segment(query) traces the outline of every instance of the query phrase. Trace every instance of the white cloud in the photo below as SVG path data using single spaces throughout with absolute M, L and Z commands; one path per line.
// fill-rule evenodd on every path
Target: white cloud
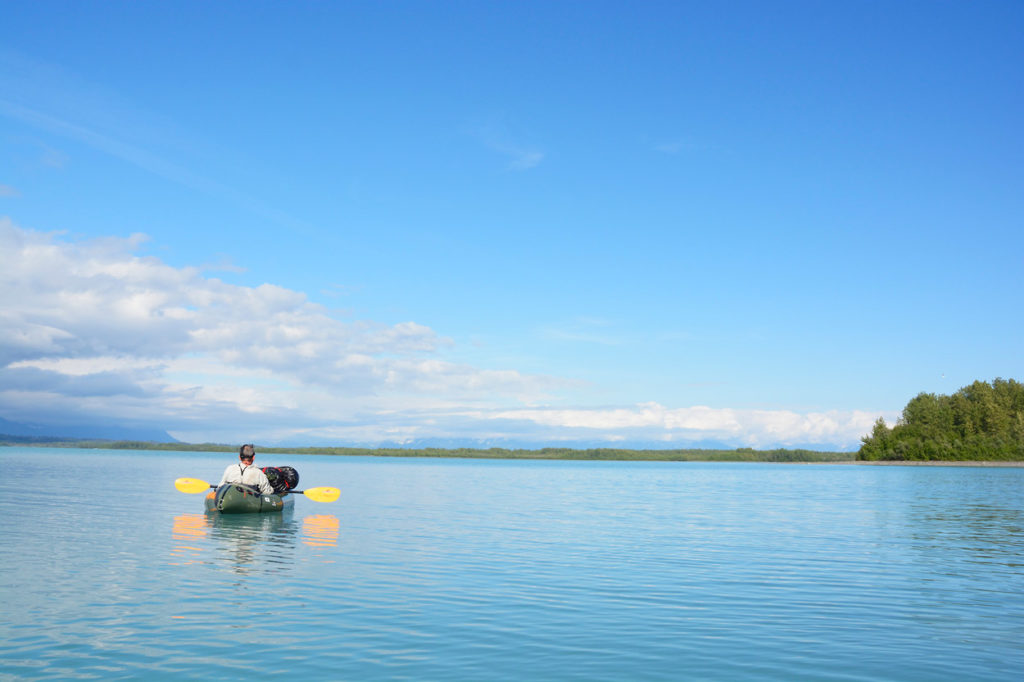
M 544 444 L 562 442 L 657 442 L 675 448 L 706 440 L 761 447 L 815 443 L 853 448 L 879 415 L 866 412 L 811 412 L 666 407 L 656 403 L 607 408 L 535 407 L 555 404 L 569 392 L 585 388 L 581 382 L 522 373 L 512 368 L 480 368 L 446 358 L 455 345 L 428 327 L 412 321 L 389 325 L 372 321 L 343 319 L 299 292 L 274 285 L 238 286 L 207 276 L 201 268 L 174 268 L 154 258 L 135 255 L 145 236 L 77 242 L 16 227 L 8 218 L 0 223 L 0 418 L 43 424 L 115 421 L 158 426 L 185 440 L 333 440 L 337 442 L 403 442 L 432 438 Z M 573 322 L 572 331 L 603 329 L 605 321 L 581 319 Z
M 402 409 L 432 403 L 500 405 L 543 398 L 557 380 L 510 371 L 483 370 L 444 359 L 438 354 L 452 343 L 416 321 L 387 325 L 371 321 L 343 321 L 299 292 L 270 284 L 246 288 L 205 276 L 199 268 L 174 268 L 154 258 L 134 255 L 144 236 L 73 243 L 18 227 L 8 219 L 0 219 L 0 365 L 7 379 L 0 387 L 0 415 L 44 418 L 67 411 L 101 417 L 104 405 L 86 398 L 117 395 L 106 415 L 115 419 L 130 395 L 137 398 L 132 414 L 168 424 L 202 420 L 204 411 L 273 415 L 276 420 L 300 408 L 322 423 L 346 418 L 350 411 L 366 404 L 375 409 Z
M 714 440 L 758 447 L 792 446 L 808 443 L 852 445 L 869 432 L 878 414 L 864 411 L 837 411 L 802 413 L 785 410 L 757 410 L 717 409 L 701 406 L 671 409 L 656 403 L 646 403 L 630 407 L 583 409 L 517 409 L 494 412 L 489 418 L 504 420 L 528 421 L 556 431 L 573 431 L 579 436 L 589 431 L 590 437 L 614 442 L 626 439 L 684 444 L 688 442 Z

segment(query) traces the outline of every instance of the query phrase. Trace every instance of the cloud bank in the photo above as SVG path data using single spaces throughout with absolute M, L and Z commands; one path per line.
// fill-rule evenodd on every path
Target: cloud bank
M 414 320 L 393 324 L 347 319 L 308 299 L 305 294 L 268 283 L 253 287 L 230 284 L 205 274 L 200 268 L 170 266 L 155 258 L 137 255 L 144 235 L 75 242 L 21 228 L 3 217 L 0 226 L 0 418 L 56 428 L 64 424 L 107 422 L 158 427 L 185 441 L 334 442 L 338 444 L 405 443 L 428 440 L 549 444 L 657 442 L 672 448 L 710 439 L 757 447 L 818 444 L 852 448 L 878 415 L 866 412 L 800 414 L 788 411 L 750 411 L 696 407 L 672 409 L 654 403 L 612 408 L 553 408 L 581 384 L 570 379 L 477 367 L 447 359 L 458 351 L 452 341 Z

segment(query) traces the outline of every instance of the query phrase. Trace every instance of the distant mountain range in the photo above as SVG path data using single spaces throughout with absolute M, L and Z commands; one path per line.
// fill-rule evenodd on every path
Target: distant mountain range
M 99 424 L 38 425 L 11 421 L 0 417 L 0 435 L 43 440 L 49 439 L 58 440 L 115 440 L 140 441 L 164 443 L 175 443 L 180 442 L 161 429 L 148 427 Z
M 488 449 L 493 448 L 535 450 L 546 448 L 655 450 L 695 449 L 710 450 L 730 450 L 745 447 L 744 444 L 715 440 L 681 441 L 676 442 L 631 440 L 615 442 L 603 440 L 581 440 L 540 442 L 533 440 L 515 439 L 428 438 L 399 442 L 345 442 L 316 438 L 306 438 L 257 443 L 262 446 L 283 448 L 320 447 L 344 447 L 374 449 Z M 158 443 L 181 443 L 166 431 L 155 427 L 100 424 L 41 425 L 15 422 L 0 417 L 0 440 L 7 435 L 13 440 L 48 441 L 100 440 L 123 441 L 140 441 Z M 830 443 L 799 443 L 782 446 L 789 449 L 803 449 L 828 452 L 843 450 Z
M 334 440 L 312 439 L 301 441 L 286 440 L 262 445 L 270 447 L 344 447 L 374 449 L 443 449 L 447 450 L 500 448 L 510 450 L 538 450 L 544 448 L 563 448 L 576 450 L 595 449 L 650 450 L 733 450 L 748 447 L 748 445 L 715 440 L 679 441 L 674 442 L 634 440 L 610 442 L 604 439 L 538 442 L 534 440 L 516 439 L 486 439 L 426 438 L 400 442 L 352 442 L 340 443 Z M 762 446 L 766 449 L 802 449 L 820 452 L 848 451 L 831 443 L 800 443 L 781 446 Z

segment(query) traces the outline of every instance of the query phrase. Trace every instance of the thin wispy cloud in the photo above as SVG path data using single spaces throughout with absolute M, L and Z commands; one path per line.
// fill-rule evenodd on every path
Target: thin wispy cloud
M 247 271 L 247 269 L 234 263 L 229 257 L 225 256 L 218 259 L 220 260 L 205 263 L 199 266 L 199 270 L 206 272 L 217 272 L 242 273 Z
M 654 149 L 659 152 L 672 155 L 677 154 L 686 147 L 683 143 L 676 141 L 665 142 L 655 145 Z
M 507 168 L 514 171 L 525 171 L 537 167 L 544 159 L 545 155 L 543 151 L 533 147 L 518 145 L 503 141 L 493 140 L 487 142 L 487 146 L 492 150 L 509 158 Z
M 654 140 L 648 140 L 647 143 L 654 151 L 668 155 L 677 155 L 689 152 L 710 151 L 721 150 L 718 146 L 709 142 L 695 138 L 689 137 L 671 137 Z
M 537 166 L 544 160 L 544 153 L 535 149 L 524 148 L 520 149 L 510 149 L 504 151 L 513 157 L 508 167 L 513 170 L 527 170 Z
M 15 198 L 21 196 L 20 191 L 13 187 L 8 185 L 0 184 L 0 197 Z
M 520 137 L 509 132 L 505 126 L 493 124 L 478 129 L 474 134 L 486 148 L 507 158 L 507 169 L 514 171 L 525 171 L 536 167 L 541 164 L 545 157 L 545 152 L 537 146 L 522 142 Z
M 593 344 L 605 346 L 619 346 L 625 341 L 614 332 L 612 322 L 598 318 L 577 317 L 557 325 L 551 325 L 543 328 L 540 333 L 545 339 L 567 342 Z
M 69 159 L 68 155 L 63 152 L 48 145 L 41 144 L 41 153 L 39 159 L 39 163 L 43 166 L 55 169 L 62 169 L 67 166 Z
M 170 182 L 228 201 L 249 212 L 295 230 L 310 231 L 310 226 L 261 199 L 236 189 L 229 183 L 194 170 L 205 166 L 201 146 L 172 122 L 157 114 L 143 110 L 113 93 L 85 81 L 62 69 L 34 62 L 6 53 L 0 53 L 0 116 L 21 122 L 39 130 L 77 142 Z M 68 163 L 68 155 L 45 145 L 40 161 L 45 166 L 60 168 Z
M 142 148 L 81 124 L 6 100 L 0 99 L 0 115 L 17 120 L 48 132 L 69 138 L 171 181 L 190 187 L 207 191 L 215 191 L 219 189 L 215 184 L 153 154 Z

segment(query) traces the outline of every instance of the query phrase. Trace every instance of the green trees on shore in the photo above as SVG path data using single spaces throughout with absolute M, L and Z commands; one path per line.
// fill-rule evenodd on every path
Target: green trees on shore
M 879 418 L 871 434 L 863 438 L 858 460 L 1024 460 L 1024 385 L 1014 380 L 996 379 L 993 383 L 978 381 L 961 389 L 951 396 L 921 393 L 908 403 L 896 425 L 890 428 Z
M 666 461 L 691 462 L 710 461 L 733 462 L 853 462 L 855 454 L 850 452 L 815 451 L 802 449 L 755 450 L 748 447 L 731 450 L 702 449 L 640 450 L 602 448 L 582 449 L 547 447 L 538 449 L 472 448 L 398 448 L 322 447 L 268 447 L 257 444 L 258 452 L 263 455 L 284 454 L 318 455 L 496 459 L 635 461 Z M 0 445 L 43 446 L 83 449 L 139 450 L 148 451 L 237 452 L 237 446 L 207 443 L 202 444 L 60 439 L 54 438 L 6 436 L 0 433 Z

